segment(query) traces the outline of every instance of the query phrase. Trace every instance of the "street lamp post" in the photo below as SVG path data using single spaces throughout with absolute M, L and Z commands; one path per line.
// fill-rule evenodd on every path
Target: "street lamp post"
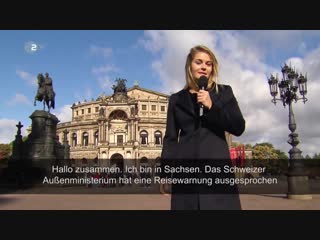
M 297 72 L 286 64 L 281 68 L 281 71 L 283 76 L 280 83 L 277 76 L 275 78 L 272 74 L 268 81 L 270 89 L 270 93 L 273 98 L 271 101 L 276 105 L 276 101 L 282 101 L 284 108 L 287 104 L 289 107 L 289 122 L 288 126 L 290 131 L 289 138 L 288 142 L 292 147 L 289 152 L 289 165 L 287 175 L 288 186 L 288 190 L 287 197 L 290 199 L 311 199 L 312 197 L 309 193 L 308 175 L 304 168 L 301 152 L 297 147 L 299 143 L 298 136 L 295 132 L 296 126 L 292 105 L 293 101 L 303 100 L 304 104 L 307 100 L 306 96 L 307 92 L 307 77 L 297 73 Z M 277 98 L 278 92 L 278 87 L 280 91 L 280 98 Z M 302 97 L 298 97 L 298 90 Z

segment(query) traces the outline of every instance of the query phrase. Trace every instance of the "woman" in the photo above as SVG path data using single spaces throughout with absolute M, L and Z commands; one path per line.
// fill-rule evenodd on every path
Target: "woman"
M 236 136 L 240 136 L 244 132 L 245 126 L 245 121 L 240 110 L 236 99 L 230 86 L 218 84 L 218 63 L 216 58 L 212 51 L 205 46 L 199 45 L 192 48 L 187 57 L 185 67 L 186 84 L 184 89 L 170 96 L 167 115 L 167 120 L 166 131 L 163 142 L 163 148 L 161 156 L 162 178 L 173 178 L 177 179 L 194 178 L 202 179 L 207 178 L 215 179 L 217 177 L 234 177 L 234 175 L 224 174 L 223 165 L 231 165 L 229 151 L 225 136 L 226 131 Z M 171 205 L 171 210 L 186 209 L 241 209 L 240 199 L 237 189 L 233 186 L 218 185 L 214 183 L 208 184 L 208 182 L 196 183 L 185 182 L 181 184 L 172 184 Z M 199 89 L 198 79 L 207 79 L 207 87 Z M 209 169 L 217 169 L 215 173 L 204 174 L 204 165 L 209 165 Z M 190 175 L 186 174 L 183 170 L 188 168 L 191 169 L 197 169 Z M 203 107 L 203 114 L 199 111 Z

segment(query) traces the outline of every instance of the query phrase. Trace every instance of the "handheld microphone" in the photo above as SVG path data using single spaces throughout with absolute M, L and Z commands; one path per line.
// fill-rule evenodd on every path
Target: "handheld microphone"
M 201 89 L 203 90 L 207 88 L 208 82 L 208 78 L 206 76 L 202 76 L 198 79 L 197 83 L 200 90 Z M 203 116 L 203 110 L 204 106 L 201 104 L 200 103 L 200 108 L 199 115 L 200 117 Z

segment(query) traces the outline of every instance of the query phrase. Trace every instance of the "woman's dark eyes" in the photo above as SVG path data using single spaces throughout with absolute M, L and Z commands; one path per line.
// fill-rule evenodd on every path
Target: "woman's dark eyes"
M 212 64 L 213 63 L 210 62 L 206 63 L 207 66 L 211 66 Z M 197 60 L 196 64 L 202 64 L 202 62 L 198 61 Z

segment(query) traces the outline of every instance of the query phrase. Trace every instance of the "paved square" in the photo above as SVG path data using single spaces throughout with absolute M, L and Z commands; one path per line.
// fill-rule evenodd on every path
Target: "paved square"
M 170 210 L 170 195 L 148 194 L 93 194 L 0 194 L 0 210 Z M 296 200 L 288 199 L 283 195 L 250 195 L 246 194 L 241 196 L 242 210 L 320 210 L 320 195 L 313 195 L 312 200 Z

